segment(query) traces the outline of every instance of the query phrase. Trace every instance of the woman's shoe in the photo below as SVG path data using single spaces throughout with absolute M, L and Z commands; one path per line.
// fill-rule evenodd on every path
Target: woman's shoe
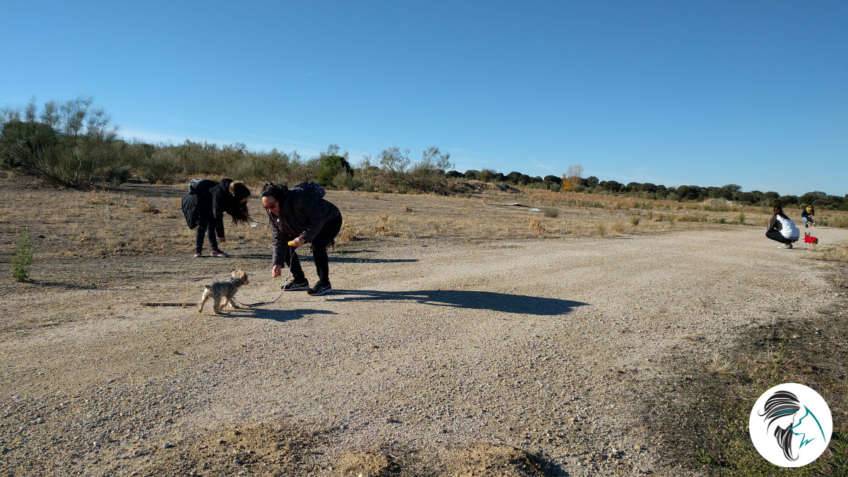
M 312 296 L 318 296 L 325 295 L 331 293 L 332 289 L 330 282 L 325 282 L 319 281 L 314 287 L 308 290 L 308 294 Z
M 304 279 L 300 281 L 295 280 L 294 278 L 290 278 L 281 288 L 285 291 L 292 291 L 309 290 L 309 285 L 308 280 Z

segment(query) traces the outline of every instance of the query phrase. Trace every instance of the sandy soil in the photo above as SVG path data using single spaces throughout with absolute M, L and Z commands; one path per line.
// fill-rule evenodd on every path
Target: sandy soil
M 781 250 L 753 227 L 725 231 L 689 231 L 649 236 L 476 243 L 424 240 L 352 243 L 334 254 L 331 270 L 335 294 L 323 298 L 288 292 L 275 304 L 222 317 L 188 308 L 141 306 L 142 301 L 194 302 L 210 278 L 226 276 L 231 267 L 244 267 L 253 281 L 238 294 L 243 303 L 273 299 L 280 285 L 270 279 L 268 247 L 241 250 L 231 259 L 192 259 L 184 254 L 160 257 L 58 258 L 34 266 L 35 284 L 0 283 L 0 470 L 20 474 L 123 474 L 398 475 L 442 474 L 465 475 L 681 475 L 685 471 L 663 464 L 661 439 L 642 420 L 644 397 L 658 380 L 692 380 L 668 358 L 682 352 L 710 356 L 730 344 L 740 331 L 782 317 L 802 316 L 834 300 L 834 291 L 824 278 L 828 265 L 808 259 L 805 250 Z M 830 243 L 848 240 L 848 230 L 819 228 L 818 235 Z M 314 267 L 306 262 L 307 274 L 314 280 Z

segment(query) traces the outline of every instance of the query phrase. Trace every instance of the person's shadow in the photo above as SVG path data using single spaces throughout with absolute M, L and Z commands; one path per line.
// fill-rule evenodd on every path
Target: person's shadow
M 335 315 L 336 313 L 330 310 L 312 309 L 273 309 L 248 307 L 234 310 L 229 310 L 225 316 L 234 318 L 247 319 L 260 319 L 269 320 L 277 322 L 285 322 L 300 319 L 312 315 Z
M 418 259 L 396 258 L 398 259 L 386 258 L 352 257 L 350 256 L 336 256 L 332 255 L 328 257 L 329 263 L 342 263 L 365 264 L 379 264 L 402 263 L 411 263 L 418 262 Z M 257 259 L 270 261 L 272 256 L 270 253 L 247 253 L 243 254 L 234 254 L 232 257 L 244 259 Z M 308 254 L 298 254 L 299 260 L 303 262 L 314 262 L 313 256 Z
M 335 290 L 326 300 L 334 302 L 385 301 L 410 301 L 428 305 L 472 309 L 490 310 L 506 313 L 525 314 L 543 316 L 553 316 L 567 314 L 577 307 L 588 304 L 578 301 L 481 291 L 441 290 L 398 291 L 356 290 Z

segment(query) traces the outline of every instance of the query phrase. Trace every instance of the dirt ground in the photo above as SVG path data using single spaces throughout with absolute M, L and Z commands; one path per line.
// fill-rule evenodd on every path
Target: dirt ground
M 205 283 L 240 266 L 252 280 L 238 295 L 244 303 L 275 298 L 280 283 L 270 279 L 270 251 L 264 226 L 234 231 L 228 244 L 232 259 L 190 258 L 189 234 L 177 228 L 155 253 L 98 253 L 106 236 L 80 243 L 77 233 L 50 227 L 62 216 L 41 216 L 36 207 L 27 214 L 37 252 L 30 283 L 13 283 L 6 272 L 0 282 L 0 470 L 14 475 L 188 475 L 685 475 L 698 473 L 666 461 L 661 436 L 644 422 L 644 405 L 656 384 L 692 380 L 668 358 L 685 352 L 708 358 L 728 347 L 745 330 L 782 318 L 808 315 L 839 298 L 825 277 L 834 265 L 809 259 L 815 252 L 779 249 L 764 237 L 761 227 L 720 227 L 649 234 L 622 233 L 617 236 L 501 239 L 391 235 L 350 241 L 330 255 L 334 295 L 319 298 L 291 291 L 274 304 L 221 316 L 185 307 L 143 307 L 142 302 L 195 303 Z M 112 214 L 123 207 L 134 212 L 138 227 L 159 223 L 185 227 L 163 204 L 161 213 L 137 210 L 135 194 L 126 208 L 117 197 Z M 0 264 L 8 269 L 14 227 L 23 219 L 4 215 Z M 365 218 L 362 196 L 339 194 L 335 201 Z M 848 230 L 820 228 L 816 233 L 828 243 L 848 240 Z M 304 263 L 309 279 L 316 277 L 311 263 Z M 156 195 L 152 201 L 172 201 L 173 197 Z M 406 206 L 418 213 L 428 205 Z

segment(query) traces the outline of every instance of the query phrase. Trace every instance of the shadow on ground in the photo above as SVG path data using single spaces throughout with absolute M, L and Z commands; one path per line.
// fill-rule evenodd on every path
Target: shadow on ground
M 269 309 L 255 308 L 253 309 L 245 309 L 233 311 L 227 314 L 228 317 L 237 318 L 260 319 L 269 320 L 279 322 L 285 322 L 300 319 L 312 315 L 335 315 L 336 313 L 328 310 L 312 309 Z
M 188 192 L 188 184 L 186 183 L 184 188 L 180 189 L 168 186 L 160 186 L 149 184 L 143 184 L 125 183 L 117 187 L 104 187 L 105 191 L 120 193 L 129 193 L 137 196 L 158 198 L 165 197 L 181 197 Z
M 410 263 L 417 262 L 417 259 L 393 259 L 371 258 L 361 258 L 342 256 L 342 257 L 330 255 L 329 260 L 330 263 L 350 263 L 373 264 L 398 263 Z M 258 259 L 271 261 L 272 254 L 250 253 L 245 254 L 236 254 L 232 255 L 233 258 L 248 259 Z M 308 262 L 313 262 L 313 257 L 309 255 L 298 255 L 298 257 L 301 261 Z
M 333 294 L 327 301 L 344 302 L 369 301 L 412 301 L 423 304 L 469 309 L 491 310 L 506 313 L 524 314 L 546 316 L 562 315 L 571 312 L 573 308 L 586 305 L 587 303 L 569 300 L 481 291 L 437 290 L 405 291 L 349 290 L 334 290 Z
M 25 283 L 36 286 L 50 288 L 59 288 L 69 290 L 93 290 L 98 288 L 96 284 L 84 284 L 68 282 L 64 282 L 44 280 L 31 280 Z

